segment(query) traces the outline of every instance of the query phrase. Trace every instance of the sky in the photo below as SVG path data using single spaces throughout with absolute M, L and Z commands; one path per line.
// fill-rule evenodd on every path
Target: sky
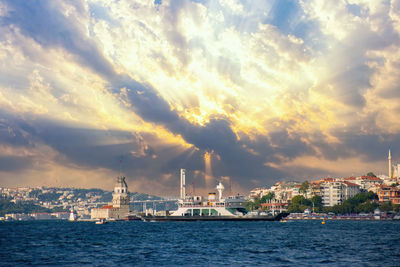
M 179 168 L 187 169 L 187 192 L 199 194 L 214 190 L 216 183 L 221 181 L 235 193 L 246 193 L 253 188 L 271 185 L 280 180 L 300 181 L 331 177 L 343 177 L 363 175 L 370 171 L 379 174 L 387 174 L 387 154 L 390 147 L 393 162 L 400 162 L 400 1 L 331 0 L 169 0 L 77 0 L 65 1 L 43 0 L 1 0 L 0 5 L 0 186 L 50 186 L 112 189 L 115 179 L 121 172 L 127 179 L 130 191 L 162 195 L 179 195 Z

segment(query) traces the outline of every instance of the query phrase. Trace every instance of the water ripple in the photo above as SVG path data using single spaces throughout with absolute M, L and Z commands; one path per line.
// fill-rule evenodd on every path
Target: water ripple
M 225 266 L 327 266 L 399 266 L 400 252 L 400 222 L 338 221 L 330 221 L 323 225 L 318 222 L 310 221 L 296 222 L 284 224 L 277 222 L 200 222 L 192 223 L 178 222 L 156 223 L 130 222 L 118 222 L 100 225 L 89 222 L 43 221 L 32 221 L 28 222 L 12 222 L 0 223 L 0 266 L 38 265 L 80 266 L 84 265 L 99 266 L 212 266 L 220 265 Z

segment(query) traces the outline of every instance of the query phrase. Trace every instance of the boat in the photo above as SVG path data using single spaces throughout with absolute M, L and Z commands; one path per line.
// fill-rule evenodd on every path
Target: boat
M 105 218 L 102 218 L 98 220 L 94 223 L 97 224 L 104 224 L 108 223 L 108 220 L 107 222 Z
M 246 200 L 244 196 L 239 195 L 223 197 L 224 186 L 220 181 L 216 187 L 218 195 L 214 192 L 209 193 L 207 198 L 203 198 L 202 196 L 188 196 L 185 192 L 185 170 L 181 168 L 181 185 L 180 189 L 181 193 L 181 197 L 178 201 L 178 209 L 165 216 L 155 216 L 147 214 L 141 217 L 142 220 L 147 222 L 166 221 L 261 221 L 268 221 L 279 220 L 285 215 L 283 214 L 276 216 L 268 214 L 252 213 L 248 213 L 245 204 Z
M 128 215 L 125 219 L 125 221 L 141 221 L 141 217 L 138 215 Z

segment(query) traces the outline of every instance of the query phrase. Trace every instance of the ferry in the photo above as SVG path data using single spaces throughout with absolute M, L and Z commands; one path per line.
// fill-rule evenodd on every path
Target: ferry
M 267 221 L 280 220 L 282 216 L 275 216 L 267 214 L 253 213 L 248 213 L 245 206 L 246 198 L 240 195 L 223 197 L 224 186 L 220 181 L 216 187 L 218 192 L 218 196 L 215 192 L 209 193 L 207 198 L 203 198 L 202 196 L 187 196 L 185 192 L 185 170 L 181 168 L 181 196 L 178 202 L 178 209 L 167 216 L 157 216 L 147 215 L 140 218 L 144 221 L 214 221 L 218 220 L 231 221 L 243 220 L 248 221 L 262 220 Z

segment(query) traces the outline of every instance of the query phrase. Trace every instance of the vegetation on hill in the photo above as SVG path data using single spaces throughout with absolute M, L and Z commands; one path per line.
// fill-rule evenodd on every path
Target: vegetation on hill
M 383 211 L 399 211 L 399 205 L 392 205 L 392 203 L 377 203 L 378 197 L 375 193 L 371 192 L 363 192 L 356 195 L 352 198 L 347 199 L 341 204 L 336 205 L 332 207 L 322 207 L 322 200 L 320 196 L 315 196 L 311 199 L 307 199 L 301 195 L 295 196 L 288 207 L 288 212 L 303 212 L 307 208 L 311 210 L 314 202 L 314 212 L 331 212 L 337 214 L 365 213 L 371 213 L 377 208 Z
M 293 213 L 302 213 L 307 208 L 316 212 L 324 212 L 326 213 L 331 212 L 337 214 L 366 213 L 372 213 L 377 207 L 382 211 L 393 211 L 400 212 L 400 205 L 394 205 L 390 202 L 386 203 L 379 203 L 377 195 L 371 191 L 368 192 L 363 192 L 356 195 L 352 198 L 346 200 L 341 204 L 336 205 L 332 207 L 323 207 L 321 196 L 314 195 L 311 199 L 304 198 L 306 197 L 302 195 L 298 195 L 292 198 L 291 202 L 288 207 L 288 212 Z M 262 208 L 261 204 L 265 203 L 269 200 L 275 198 L 272 192 L 261 198 L 256 198 L 252 201 L 247 201 L 246 206 L 247 210 L 258 210 Z M 303 189 L 306 190 L 308 184 L 304 183 Z
M 48 212 L 52 212 L 67 211 L 61 208 L 50 209 L 46 208 L 30 203 L 16 203 L 12 202 L 8 199 L 0 199 L 0 215 L 1 217 L 5 215 L 5 214 L 14 213 L 29 213 Z

